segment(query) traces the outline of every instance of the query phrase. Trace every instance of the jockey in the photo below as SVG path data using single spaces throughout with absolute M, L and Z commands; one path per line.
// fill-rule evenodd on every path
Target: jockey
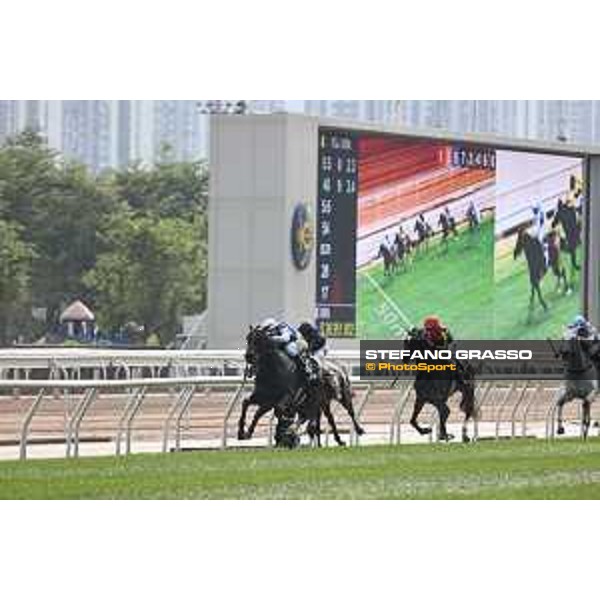
M 548 244 L 546 243 L 544 230 L 545 230 L 546 215 L 541 201 L 537 201 L 532 207 L 533 219 L 533 226 L 532 237 L 537 238 L 542 245 L 543 249 L 546 268 L 548 268 L 549 262 L 549 253 Z
M 327 355 L 327 340 L 316 326 L 308 322 L 304 322 L 299 326 L 298 330 L 308 345 L 308 350 L 310 354 L 320 362 Z
M 306 359 L 308 350 L 308 346 L 304 338 L 294 327 L 283 321 L 278 321 L 273 318 L 267 318 L 258 327 L 265 332 L 274 344 L 282 348 L 287 355 L 296 363 L 309 382 L 314 381 L 316 376 L 315 371 Z
M 565 382 L 557 403 L 558 411 L 557 417 L 558 425 L 557 433 L 561 436 L 565 432 L 563 424 L 562 414 L 564 405 L 577 397 L 587 403 L 596 388 L 596 370 L 594 364 L 594 356 L 598 354 L 598 344 L 599 336 L 595 327 L 586 319 L 582 316 L 578 316 L 565 328 L 564 341 L 558 355 L 563 361 L 565 369 Z
M 446 349 L 453 340 L 453 338 L 449 330 L 441 321 L 438 316 L 430 316 L 425 319 L 423 325 L 423 337 L 430 345 L 440 349 Z
M 597 330 L 594 325 L 589 322 L 585 317 L 578 315 L 573 321 L 573 322 L 566 327 L 564 338 L 566 340 L 578 339 L 583 340 L 593 340 L 595 341 L 599 339 L 599 335 Z
M 479 209 L 475 203 L 474 201 L 471 201 L 469 205 L 468 211 L 467 214 L 470 215 L 475 225 L 475 226 L 479 226 L 481 222 L 481 215 Z
M 545 213 L 541 201 L 537 201 L 532 207 L 533 217 L 533 235 L 539 239 L 539 241 L 543 243 L 544 234 L 545 218 Z

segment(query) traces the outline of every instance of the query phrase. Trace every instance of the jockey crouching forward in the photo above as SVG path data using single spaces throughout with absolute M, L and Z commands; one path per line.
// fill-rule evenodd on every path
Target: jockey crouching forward
M 443 323 L 439 317 L 435 316 L 425 318 L 422 330 L 416 329 L 411 332 L 411 336 L 416 336 L 421 338 L 431 350 L 448 350 L 455 340 L 449 328 Z M 458 359 L 452 359 L 456 366 L 456 374 L 459 381 L 465 381 L 465 367 Z
M 265 331 L 271 341 L 277 346 L 283 349 L 286 354 L 293 360 L 300 371 L 305 376 L 307 384 L 312 384 L 318 379 L 319 373 L 309 359 L 309 347 L 303 336 L 295 328 L 283 321 L 279 322 L 270 317 L 261 323 L 260 328 Z
M 597 375 L 594 361 L 600 350 L 600 337 L 595 327 L 582 316 L 578 316 L 565 330 L 564 339 L 560 349 L 559 355 L 565 365 L 565 383 L 561 391 L 557 404 L 558 412 L 557 416 L 558 426 L 557 432 L 559 436 L 565 433 L 562 416 L 564 405 L 577 398 L 582 400 L 584 404 L 583 421 L 585 436 L 590 425 L 590 406 L 591 398 L 596 389 L 596 383 Z

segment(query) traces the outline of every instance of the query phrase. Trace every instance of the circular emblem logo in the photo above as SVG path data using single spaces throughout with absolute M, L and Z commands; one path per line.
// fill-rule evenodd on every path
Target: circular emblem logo
M 312 221 L 310 211 L 306 204 L 302 203 L 295 207 L 293 215 L 291 231 L 291 242 L 292 256 L 295 267 L 299 270 L 304 270 L 310 262 L 314 241 L 314 235 Z

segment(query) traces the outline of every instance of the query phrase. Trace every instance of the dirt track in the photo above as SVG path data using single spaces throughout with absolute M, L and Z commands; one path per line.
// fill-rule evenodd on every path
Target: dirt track
M 499 387 L 485 396 L 480 418 L 480 435 L 494 436 L 499 422 L 501 436 L 512 434 L 512 421 L 517 436 L 543 432 L 547 414 L 554 401 L 556 387 L 549 384 L 539 389 L 535 387 L 523 393 L 522 388 Z M 181 414 L 180 429 L 182 447 L 212 446 L 219 447 L 222 439 L 225 411 L 234 390 L 210 394 L 198 392 L 189 407 Z M 64 442 L 69 420 L 73 415 L 81 396 L 60 394 L 42 401 L 38 411 L 31 423 L 29 439 L 35 449 L 41 444 L 53 448 L 51 454 L 64 456 Z M 102 453 L 114 453 L 116 435 L 128 398 L 123 394 L 106 393 L 96 398 L 82 422 L 80 436 L 82 443 L 81 455 L 86 455 L 86 447 L 101 443 L 106 445 Z M 165 420 L 176 399 L 176 395 L 161 393 L 147 396 L 133 422 L 132 433 L 133 451 L 161 451 Z M 367 431 L 366 442 L 386 442 L 390 439 L 391 425 L 400 395 L 398 390 L 379 390 L 371 396 L 360 419 Z M 20 431 L 23 420 L 34 400 L 34 396 L 4 397 L 0 401 L 0 441 L 2 458 L 17 457 Z M 408 422 L 412 405 L 409 400 L 402 412 L 400 434 L 403 441 L 416 441 Z M 228 444 L 236 444 L 239 402 L 229 420 L 226 429 Z M 348 440 L 350 421 L 339 405 L 335 405 L 335 416 L 344 439 Z M 451 400 L 450 432 L 459 435 L 462 418 L 455 400 Z M 571 433 L 578 434 L 579 405 L 573 402 L 565 412 L 566 418 L 572 422 Z M 269 436 L 270 420 L 267 415 L 256 430 L 255 439 L 264 446 Z M 167 448 L 175 447 L 176 431 L 176 418 L 172 419 Z M 428 407 L 420 419 L 425 424 L 432 421 L 433 413 Z M 365 391 L 358 389 L 354 406 L 360 406 Z M 596 403 L 593 416 L 594 420 L 600 418 L 600 406 Z M 522 429 L 526 412 L 527 430 Z

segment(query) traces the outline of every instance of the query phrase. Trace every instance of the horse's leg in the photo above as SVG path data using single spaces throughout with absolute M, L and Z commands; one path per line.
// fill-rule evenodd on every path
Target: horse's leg
M 260 419 L 266 414 L 274 407 L 268 406 L 263 405 L 258 407 L 254 415 L 250 425 L 245 433 L 245 437 L 239 439 L 244 439 L 248 440 L 252 438 L 255 429 Z
M 354 429 L 357 435 L 361 436 L 365 433 L 364 430 L 357 421 L 353 405 L 353 396 L 350 383 L 343 374 L 340 373 L 336 375 L 340 390 L 340 395 L 338 398 L 333 391 L 333 398 L 337 400 L 346 411 L 352 421 Z
M 410 420 L 410 424 L 418 431 L 420 435 L 427 435 L 431 433 L 431 429 L 421 427 L 418 422 L 418 418 L 424 407 L 427 402 L 419 397 L 417 397 L 414 404 L 413 413 Z
M 322 410 L 327 420 L 329 426 L 336 442 L 340 446 L 346 446 L 345 442 L 340 437 L 335 420 L 332 413 L 331 408 L 330 402 L 326 400 L 322 405 Z
M 583 422 L 583 439 L 587 440 L 591 423 L 591 403 L 588 397 L 583 400 L 583 416 L 582 414 Z
M 462 427 L 462 442 L 467 444 L 471 442 L 471 438 L 468 434 L 468 423 L 470 418 L 466 416 L 465 416 Z
M 311 446 L 319 448 L 321 447 L 321 429 L 320 425 L 321 417 L 321 410 L 319 406 L 317 406 L 310 412 L 314 413 L 311 416 L 307 417 L 308 423 L 307 428 L 307 432 L 310 438 Z
M 447 402 L 441 401 L 435 404 L 438 411 L 439 417 L 439 441 L 450 441 L 454 436 L 449 435 L 447 431 L 446 425 L 450 414 L 450 410 L 447 405 Z
M 566 268 L 565 267 L 561 265 L 560 270 L 559 279 L 559 283 L 560 285 L 560 280 L 562 280 L 565 294 L 569 294 L 571 291 L 571 287 L 568 281 L 567 276 Z
M 547 311 L 548 309 L 547 305 L 542 296 L 540 282 L 539 280 L 535 285 L 535 290 L 537 294 L 540 303 L 544 311 Z
M 569 252 L 571 261 L 571 264 L 573 271 L 579 271 L 580 267 L 577 263 L 577 246 L 569 248 Z
M 566 403 L 570 401 L 570 394 L 566 388 L 561 395 L 557 402 L 557 435 L 564 435 L 565 431 L 563 423 L 563 410 Z
M 365 432 L 362 426 L 358 422 L 355 413 L 353 405 L 352 396 L 351 392 L 347 388 L 345 382 L 342 382 L 342 392 L 341 397 L 339 401 L 348 414 L 352 421 L 353 425 L 355 431 L 358 436 L 362 436 Z
M 534 303 L 535 297 L 535 284 L 531 283 L 530 292 L 530 298 L 529 305 L 530 311 L 533 310 Z
M 240 417 L 238 423 L 238 440 L 245 440 L 245 424 L 247 413 L 249 407 L 254 404 L 254 394 L 242 401 L 242 407 Z

